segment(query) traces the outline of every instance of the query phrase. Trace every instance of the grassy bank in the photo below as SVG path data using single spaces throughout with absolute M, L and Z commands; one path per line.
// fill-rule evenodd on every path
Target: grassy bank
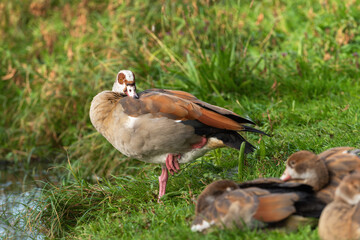
M 243 179 L 273 176 L 279 176 L 284 167 L 284 160 L 293 152 L 302 149 L 320 152 L 330 147 L 345 145 L 360 147 L 358 139 L 360 124 L 358 120 L 360 106 L 359 99 L 360 9 L 357 1 L 330 0 L 326 1 L 167 1 L 160 2 L 144 1 L 49 1 L 45 0 L 23 1 L 0 2 L 0 75 L 1 99 L 0 110 L 3 116 L 0 120 L 0 158 L 17 163 L 46 160 L 59 162 L 71 169 L 60 185 L 45 187 L 41 204 L 47 208 L 31 215 L 28 226 L 40 228 L 47 235 L 53 237 L 105 239 L 121 237 L 143 239 L 164 237 L 185 238 L 203 237 L 190 232 L 189 227 L 194 209 L 193 201 L 205 185 L 220 177 L 239 180 L 236 172 L 238 152 L 228 149 L 214 151 L 186 166 L 178 176 L 171 177 L 164 205 L 157 205 L 156 200 L 160 167 L 128 159 L 116 151 L 90 124 L 88 112 L 92 97 L 102 90 L 110 89 L 119 69 L 130 69 L 135 72 L 139 91 L 152 87 L 178 89 L 190 92 L 202 100 L 228 108 L 255 121 L 260 129 L 273 136 L 263 138 L 266 153 L 262 157 L 259 150 L 247 157 Z M 292 239 L 316 238 L 316 232 L 307 227 L 291 235 L 275 232 L 270 235 L 251 231 L 215 231 L 205 238 L 242 236 L 249 239 L 264 238 L 277 239 L 286 237 Z M 249 133 L 246 138 L 257 146 L 260 137 Z

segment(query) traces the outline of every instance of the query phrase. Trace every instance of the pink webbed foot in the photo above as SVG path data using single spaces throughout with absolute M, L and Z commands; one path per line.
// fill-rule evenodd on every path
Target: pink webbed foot
M 173 173 L 175 172 L 177 173 L 180 168 L 178 160 L 180 159 L 181 155 L 179 154 L 168 154 L 166 160 L 165 164 L 171 175 L 175 174 Z

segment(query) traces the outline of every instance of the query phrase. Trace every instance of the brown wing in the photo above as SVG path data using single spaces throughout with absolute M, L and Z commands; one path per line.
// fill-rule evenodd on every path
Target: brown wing
M 345 176 L 354 171 L 359 169 L 360 167 L 360 159 L 358 155 L 346 152 L 350 149 L 345 149 L 347 150 L 337 152 L 333 154 L 325 159 L 325 163 L 331 175 L 331 179 L 334 175 L 341 179 Z
M 227 192 L 217 199 L 214 203 L 216 209 L 220 220 L 220 224 L 225 225 L 227 228 L 231 228 L 235 226 L 240 228 L 246 226 L 251 228 L 255 223 L 253 217 L 258 207 L 259 201 L 258 203 L 258 198 L 254 195 L 249 194 L 245 191 L 238 189 L 228 192 Z
M 336 148 L 332 148 L 325 151 L 319 154 L 318 153 L 318 157 L 324 159 L 324 160 L 329 157 L 335 154 L 338 154 L 348 150 L 354 149 L 351 147 L 334 147 Z
M 332 177 L 330 182 L 322 189 L 316 193 L 316 195 L 319 199 L 325 203 L 329 203 L 333 201 L 336 189 L 340 183 L 341 181 L 341 179 L 335 176 L 333 177 Z
M 360 157 L 356 154 L 359 150 L 349 147 L 339 147 L 337 148 L 330 149 L 320 154 L 322 155 L 330 174 L 330 180 L 328 185 L 324 188 L 319 191 L 317 195 L 321 200 L 327 203 L 333 201 L 336 188 L 340 183 L 343 178 L 353 172 L 360 170 Z
M 275 222 L 280 221 L 284 219 L 289 216 L 296 211 L 294 204 L 299 198 L 296 193 L 289 193 L 283 194 L 272 194 L 260 196 L 258 197 L 259 203 L 257 210 L 254 216 L 255 219 L 265 222 Z
M 186 99 L 181 98 L 174 95 L 165 94 L 157 92 L 151 92 L 147 93 L 141 94 L 139 99 L 127 98 L 123 98 L 120 103 L 124 109 L 125 113 L 135 117 L 144 114 L 150 113 L 157 117 L 167 117 L 176 120 L 197 120 L 209 126 L 223 129 L 240 131 L 245 129 L 242 124 L 233 120 L 232 119 L 202 107 Z
M 254 187 L 233 191 L 227 194 L 226 198 L 230 200 L 233 204 L 236 203 L 243 209 L 248 208 L 247 214 L 257 220 L 264 222 L 275 222 L 280 221 L 291 215 L 292 213 L 296 212 L 294 205 L 297 200 L 299 200 L 299 196 L 295 193 L 276 193 L 272 194 L 268 191 L 260 188 Z M 242 195 L 238 194 L 241 190 Z
M 228 192 L 229 191 L 224 192 L 219 196 L 215 197 L 213 202 L 212 202 L 205 208 L 201 212 L 197 214 L 192 224 L 192 231 L 202 231 L 212 225 L 216 225 L 219 227 L 224 227 L 231 228 L 236 227 L 241 228 L 245 225 L 249 227 L 253 226 L 253 216 L 256 211 L 258 205 L 258 201 L 256 196 L 252 196 L 246 192 L 239 189 Z
M 191 101 L 202 107 L 207 109 L 211 111 L 214 111 L 218 113 L 226 116 L 238 122 L 243 123 L 255 124 L 255 123 L 248 119 L 246 119 L 231 111 L 205 102 L 198 99 L 196 97 L 189 93 L 181 91 L 167 90 L 165 90 L 165 92 L 170 93 L 181 98 L 183 98 Z
M 240 218 L 243 222 L 249 226 L 253 225 L 255 221 L 254 219 L 264 222 L 276 222 L 284 219 L 296 211 L 294 204 L 299 199 L 298 195 L 294 193 L 276 194 L 270 194 L 265 190 L 257 188 L 248 188 L 250 189 L 242 190 L 238 189 L 225 194 L 215 202 L 216 209 L 222 221 L 226 226 L 230 226 L 234 221 L 238 226 L 242 224 L 238 219 Z
M 159 93 L 168 95 L 176 97 L 187 100 L 200 106 L 201 107 L 217 113 L 225 116 L 237 122 L 241 123 L 256 124 L 250 120 L 246 119 L 231 111 L 205 102 L 198 99 L 193 95 L 189 93 L 182 91 L 175 90 L 153 89 L 149 89 L 140 94 L 140 95 L 144 94 Z
M 232 191 L 224 193 L 222 197 L 218 198 L 215 205 L 218 210 L 219 213 L 227 214 L 229 210 L 233 204 L 239 205 L 242 209 L 249 209 L 245 211 L 247 212 L 254 213 L 257 208 L 258 203 L 257 198 L 255 195 L 250 194 L 246 191 L 239 189 L 237 189 Z
M 167 93 L 178 97 L 192 101 L 201 101 L 198 99 L 193 95 L 187 92 L 176 90 L 161 90 L 165 93 Z M 159 91 L 159 89 L 155 89 L 158 91 Z

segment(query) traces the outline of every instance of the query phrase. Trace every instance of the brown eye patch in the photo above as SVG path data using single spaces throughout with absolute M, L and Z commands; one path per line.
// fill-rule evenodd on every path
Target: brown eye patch
M 308 170 L 308 166 L 306 164 L 302 163 L 298 163 L 295 167 L 296 171 L 299 173 L 303 173 L 307 171 Z
M 125 79 L 126 78 L 124 73 L 120 73 L 119 75 L 118 73 L 118 80 L 119 84 L 123 84 Z

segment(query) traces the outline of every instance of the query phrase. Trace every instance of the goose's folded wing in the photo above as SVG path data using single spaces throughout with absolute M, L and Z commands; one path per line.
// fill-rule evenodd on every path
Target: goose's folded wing
M 255 123 L 248 119 L 244 118 L 229 110 L 207 103 L 196 98 L 196 97 L 189 93 L 181 91 L 173 90 L 165 90 L 166 93 L 171 94 L 178 97 L 189 100 L 194 103 L 195 103 L 200 106 L 211 111 L 213 111 L 232 119 L 238 122 L 243 123 L 253 124 L 254 125 Z
M 140 94 L 140 99 L 124 98 L 120 102 L 125 113 L 131 116 L 137 117 L 143 114 L 151 113 L 155 117 L 166 117 L 171 119 L 184 121 L 187 120 L 197 120 L 207 125 L 212 127 L 230 130 L 240 131 L 246 128 L 240 123 L 228 117 L 202 107 L 188 100 L 176 96 L 172 96 L 168 94 L 163 94 L 156 92 L 150 92 L 145 94 Z
M 360 169 L 360 157 L 356 154 L 352 154 L 351 151 L 349 152 L 346 151 L 338 154 L 334 154 L 327 158 L 326 157 L 325 163 L 330 173 L 334 176 L 336 176 L 342 179 L 344 176 L 350 174 L 350 173 Z
M 294 193 L 284 193 L 282 194 L 270 194 L 258 197 L 259 203 L 257 210 L 254 216 L 255 219 L 265 222 L 275 222 L 280 221 L 286 218 L 292 214 L 296 212 L 295 205 L 294 207 L 295 202 L 299 199 L 298 195 Z
M 237 122 L 241 123 L 245 123 L 254 125 L 255 123 L 252 121 L 248 119 L 242 117 L 235 113 L 231 111 L 205 102 L 198 99 L 193 95 L 187 92 L 176 90 L 154 89 L 150 89 L 140 93 L 140 95 L 149 94 L 165 94 L 171 96 L 177 97 L 182 99 L 187 100 L 199 106 L 208 110 L 213 111 L 217 113 L 225 116 Z
M 334 147 L 336 148 L 332 148 L 325 151 L 319 154 L 318 153 L 318 157 L 324 160 L 326 160 L 326 158 L 328 158 L 333 155 L 337 154 L 342 153 L 345 151 L 347 151 L 353 149 L 352 147 Z

